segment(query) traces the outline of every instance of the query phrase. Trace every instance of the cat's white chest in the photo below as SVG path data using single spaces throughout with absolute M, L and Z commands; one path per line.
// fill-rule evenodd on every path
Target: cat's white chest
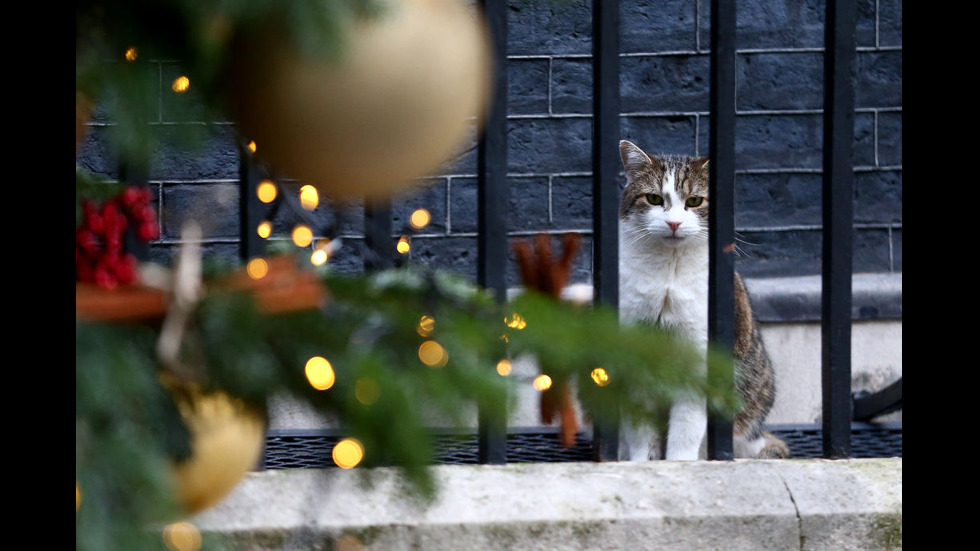
M 620 240 L 620 316 L 624 321 L 647 323 L 678 332 L 696 343 L 707 343 L 707 315 L 708 263 L 707 246 L 700 243 L 681 248 L 658 247 L 649 243 L 631 243 L 627 240 Z

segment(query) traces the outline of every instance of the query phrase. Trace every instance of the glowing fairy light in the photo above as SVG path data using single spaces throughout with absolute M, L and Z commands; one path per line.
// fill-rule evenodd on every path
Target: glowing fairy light
M 173 82 L 171 87 L 174 92 L 179 93 L 183 93 L 187 91 L 190 86 L 190 82 L 188 76 L 181 75 L 176 78 Z
M 496 370 L 499 375 L 504 376 L 508 376 L 512 370 L 512 366 L 511 362 L 507 359 L 502 359 L 497 363 Z
M 511 328 L 520 330 L 526 327 L 527 324 L 525 319 L 519 314 L 515 312 L 510 316 L 504 319 L 506 325 Z
M 355 387 L 355 398 L 361 403 L 365 405 L 370 405 L 376 402 L 380 398 L 381 390 L 379 385 L 374 379 L 368 378 L 362 378 L 357 380 Z
M 254 154 L 256 152 L 257 148 L 256 142 L 254 140 L 250 141 L 249 141 L 247 145 L 247 150 L 248 148 L 249 152 Z
M 592 370 L 590 375 L 595 384 L 601 387 L 605 386 L 609 384 L 609 376 L 605 369 L 601 367 L 597 367 Z
M 423 337 L 427 337 L 431 335 L 434 331 L 435 321 L 433 317 L 427 315 L 423 315 L 420 320 L 417 326 L 416 330 L 419 335 Z
M 246 268 L 246 273 L 253 279 L 259 280 L 268 274 L 268 264 L 263 258 L 254 258 L 247 263 Z
M 410 243 L 408 237 L 403 235 L 399 239 L 396 245 L 396 250 L 401 254 L 407 254 L 411 248 Z
M 332 241 L 327 237 L 316 242 L 315 249 L 311 255 L 311 263 L 316 266 L 320 266 L 326 263 L 330 258 L 334 249 Z
M 364 450 L 363 446 L 357 439 L 351 438 L 346 438 L 337 443 L 334 447 L 332 453 L 332 457 L 337 466 L 346 469 L 351 469 L 358 465 L 363 458 L 364 454 Z
M 429 224 L 431 220 L 430 212 L 423 208 L 419 208 L 414 211 L 409 218 L 409 222 L 412 227 L 417 230 L 422 228 Z
M 271 235 L 272 227 L 272 223 L 268 221 L 263 221 L 258 225 L 257 230 L 257 234 L 263 239 L 267 238 Z
M 332 387 L 335 381 L 335 373 L 329 361 L 321 356 L 314 356 L 309 359 L 305 366 L 305 374 L 310 385 L 319 390 L 326 390 Z
M 312 231 L 307 225 L 299 224 L 292 230 L 292 239 L 295 245 L 299 247 L 305 247 L 310 245 L 313 240 L 313 235 Z
M 535 389 L 542 392 L 548 390 L 552 385 L 552 379 L 548 375 L 542 374 L 534 378 L 533 385 Z
M 164 543 L 167 549 L 171 551 L 197 551 L 201 549 L 202 541 L 202 537 L 199 530 L 192 524 L 185 521 L 168 524 L 164 529 L 162 535 Z
M 445 366 L 448 362 L 448 353 L 442 345 L 432 339 L 424 342 L 419 346 L 418 353 L 419 359 L 427 366 L 433 368 L 440 368 Z
M 124 55 L 126 60 L 127 61 L 131 62 L 135 61 L 138 57 L 138 51 L 136 47 L 131 47 L 126 50 Z
M 278 192 L 276 184 L 270 180 L 263 180 L 257 185 L 256 192 L 257 196 L 262 203 L 271 203 L 276 199 Z
M 318 191 L 313 185 L 304 185 L 300 188 L 299 195 L 301 204 L 303 208 L 309 211 L 313 211 L 317 208 L 319 201 Z

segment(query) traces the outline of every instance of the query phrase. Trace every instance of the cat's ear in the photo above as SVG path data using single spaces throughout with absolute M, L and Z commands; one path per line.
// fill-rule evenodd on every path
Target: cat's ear
M 648 171 L 654 168 L 658 164 L 656 160 L 652 159 L 638 147 L 625 139 L 620 142 L 620 150 L 622 162 L 627 174 L 630 175 Z
M 709 158 L 710 157 L 705 156 L 696 158 L 692 161 L 692 167 L 696 170 L 694 171 L 700 172 L 708 168 Z

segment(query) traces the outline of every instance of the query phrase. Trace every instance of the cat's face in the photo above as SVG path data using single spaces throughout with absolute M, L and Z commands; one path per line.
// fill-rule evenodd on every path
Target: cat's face
M 620 221 L 630 239 L 641 240 L 652 239 L 656 243 L 669 247 L 680 247 L 691 243 L 706 241 L 708 236 L 708 159 L 674 156 L 652 157 L 630 142 L 623 140 L 620 144 L 621 155 L 626 174 L 627 182 L 620 204 Z

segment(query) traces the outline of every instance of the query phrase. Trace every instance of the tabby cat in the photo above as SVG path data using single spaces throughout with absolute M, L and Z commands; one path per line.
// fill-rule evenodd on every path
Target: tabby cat
M 634 144 L 624 140 L 619 145 L 627 183 L 620 204 L 620 316 L 625 322 L 654 325 L 693 341 L 704 355 L 707 351 L 708 329 L 708 157 L 650 156 Z M 736 272 L 735 277 L 735 384 L 743 406 L 734 419 L 734 454 L 744 458 L 781 458 L 789 456 L 789 449 L 783 441 L 762 430 L 762 425 L 773 403 L 775 390 L 773 369 L 761 337 L 744 284 Z M 706 404 L 703 397 L 678 398 L 670 407 L 666 441 L 666 460 L 691 460 L 703 457 L 707 422 Z M 623 426 L 621 448 L 621 459 L 640 460 L 661 458 L 661 447 L 654 431 Z

